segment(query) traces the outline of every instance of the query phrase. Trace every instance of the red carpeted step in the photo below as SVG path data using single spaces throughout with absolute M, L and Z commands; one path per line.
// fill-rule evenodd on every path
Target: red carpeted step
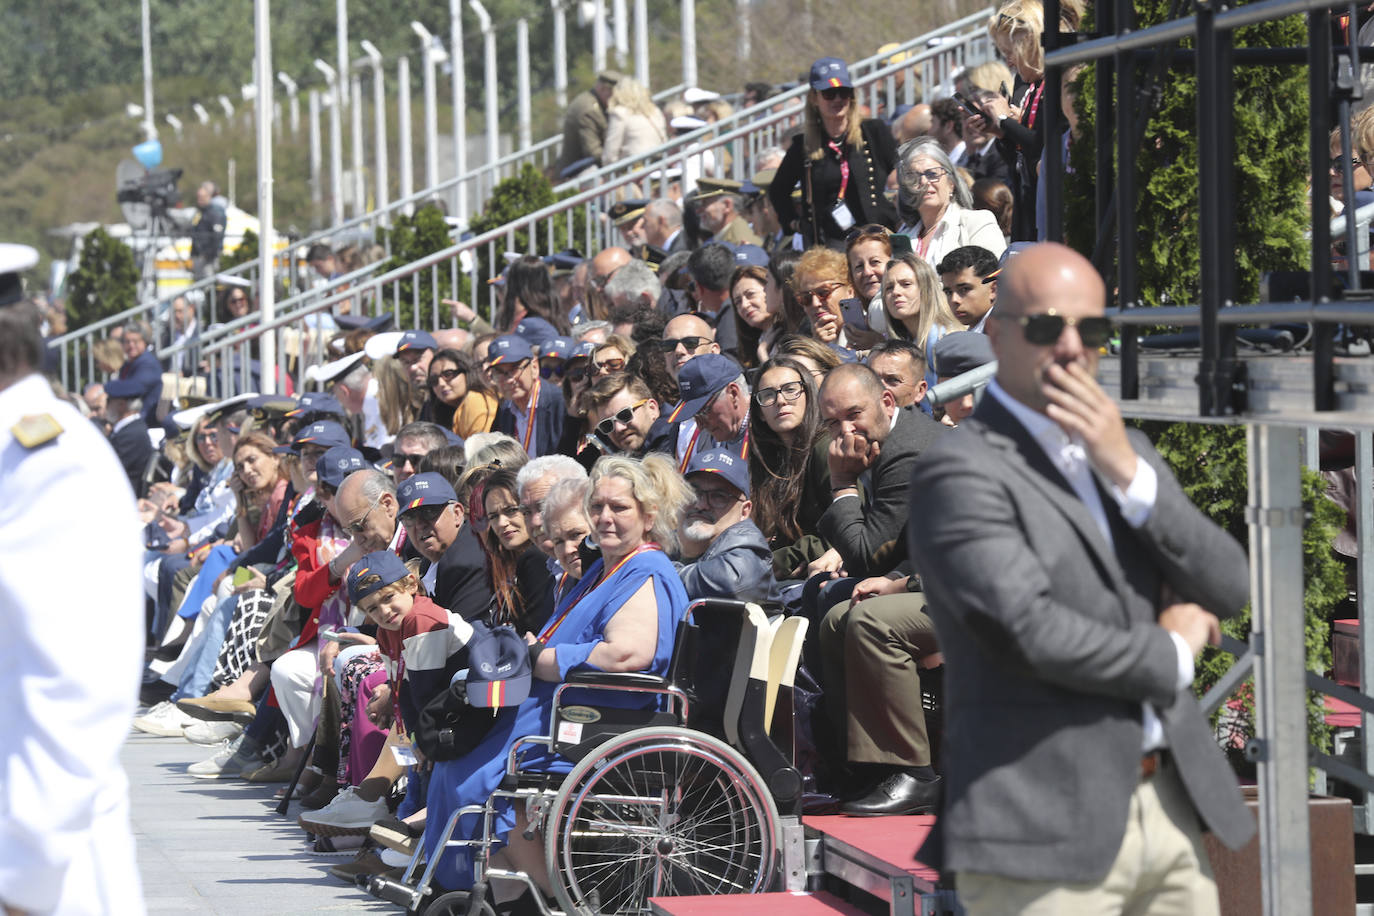
M 935 823 L 935 815 L 925 815 L 874 817 L 852 817 L 840 815 L 804 816 L 803 822 L 805 826 L 863 852 L 873 858 L 933 884 L 938 878 L 938 872 L 915 860 L 915 854 Z
M 750 895 L 705 896 L 650 898 L 649 902 L 655 916 L 775 916 L 832 916 L 837 913 L 846 916 L 865 916 L 863 911 L 826 892 L 781 892 Z

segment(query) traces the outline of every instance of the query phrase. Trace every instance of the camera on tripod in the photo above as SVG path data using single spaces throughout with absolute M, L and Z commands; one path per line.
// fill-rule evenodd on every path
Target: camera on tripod
M 117 192 L 118 203 L 143 204 L 148 206 L 153 214 L 158 215 L 165 214 L 169 209 L 178 205 L 180 199 L 177 185 L 183 173 L 181 168 L 150 171 L 136 178 L 126 178 L 120 182 Z

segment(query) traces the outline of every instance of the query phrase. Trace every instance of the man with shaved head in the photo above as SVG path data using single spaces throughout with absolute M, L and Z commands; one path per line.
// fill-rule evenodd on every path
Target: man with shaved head
M 720 347 L 715 341 L 715 329 L 704 319 L 695 313 L 687 312 L 676 316 L 666 323 L 659 346 L 665 351 L 668 371 L 675 381 L 682 366 L 693 357 L 707 353 L 720 353 Z
M 1000 276 L 998 306 L 986 330 L 998 360 L 998 373 L 975 412 L 922 456 L 911 479 L 910 543 L 945 660 L 946 717 L 961 724 L 946 734 L 943 806 L 933 836 L 917 855 L 928 865 L 957 872 L 959 895 L 968 914 L 1092 912 L 1218 913 L 1218 898 L 1200 833 L 1204 827 L 1233 849 L 1251 838 L 1255 826 L 1191 690 L 1196 653 L 1219 636 L 1218 618 L 1238 613 L 1248 600 L 1248 562 L 1241 546 L 1193 507 L 1143 433 L 1126 429 L 1117 406 L 1096 381 L 1098 354 L 1110 335 L 1103 282 L 1086 258 L 1059 244 L 1027 248 Z

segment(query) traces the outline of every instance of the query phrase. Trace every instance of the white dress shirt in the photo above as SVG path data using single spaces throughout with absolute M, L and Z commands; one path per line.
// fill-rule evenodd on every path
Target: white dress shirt
M 1057 424 L 1045 415 L 1029 408 L 1004 391 L 994 379 L 987 387 L 987 392 L 1012 414 L 1039 444 L 1052 463 L 1059 469 L 1092 516 L 1109 547 L 1115 547 L 1105 509 L 1094 481 L 1093 468 L 1088 460 L 1081 440 L 1073 439 Z M 1125 522 L 1133 529 L 1139 528 L 1148 520 L 1157 496 L 1158 478 L 1152 466 L 1138 458 L 1135 475 L 1125 492 L 1109 481 L 1102 479 L 1103 487 L 1114 499 Z M 1166 742 L 1158 715 L 1152 704 L 1145 701 L 1142 705 L 1143 751 L 1147 752 L 1165 747 Z M 1182 635 L 1169 631 L 1178 657 L 1178 678 L 1175 690 L 1185 690 L 1193 681 L 1195 672 L 1192 652 Z

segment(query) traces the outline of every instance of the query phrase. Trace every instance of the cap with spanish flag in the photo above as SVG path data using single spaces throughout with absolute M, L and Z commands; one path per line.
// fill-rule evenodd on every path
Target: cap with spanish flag
M 833 57 L 825 57 L 817 60 L 811 66 L 809 77 L 810 88 L 818 92 L 829 88 L 853 88 L 853 84 L 846 64 L 842 59 Z
M 455 491 L 446 479 L 438 472 L 426 472 L 413 475 L 405 480 L 398 486 L 397 499 L 401 516 L 412 510 L 425 506 L 445 505 L 459 501 Z
M 530 647 L 514 628 L 506 626 L 484 628 L 474 627 L 474 633 L 468 645 L 469 655 L 469 667 L 466 682 L 466 695 L 470 706 L 482 708 L 498 708 L 518 706 L 529 696 L 532 679 Z
M 369 553 L 353 564 L 347 575 L 347 592 L 350 603 L 355 604 L 382 589 L 410 575 L 410 571 L 398 555 L 388 549 Z

